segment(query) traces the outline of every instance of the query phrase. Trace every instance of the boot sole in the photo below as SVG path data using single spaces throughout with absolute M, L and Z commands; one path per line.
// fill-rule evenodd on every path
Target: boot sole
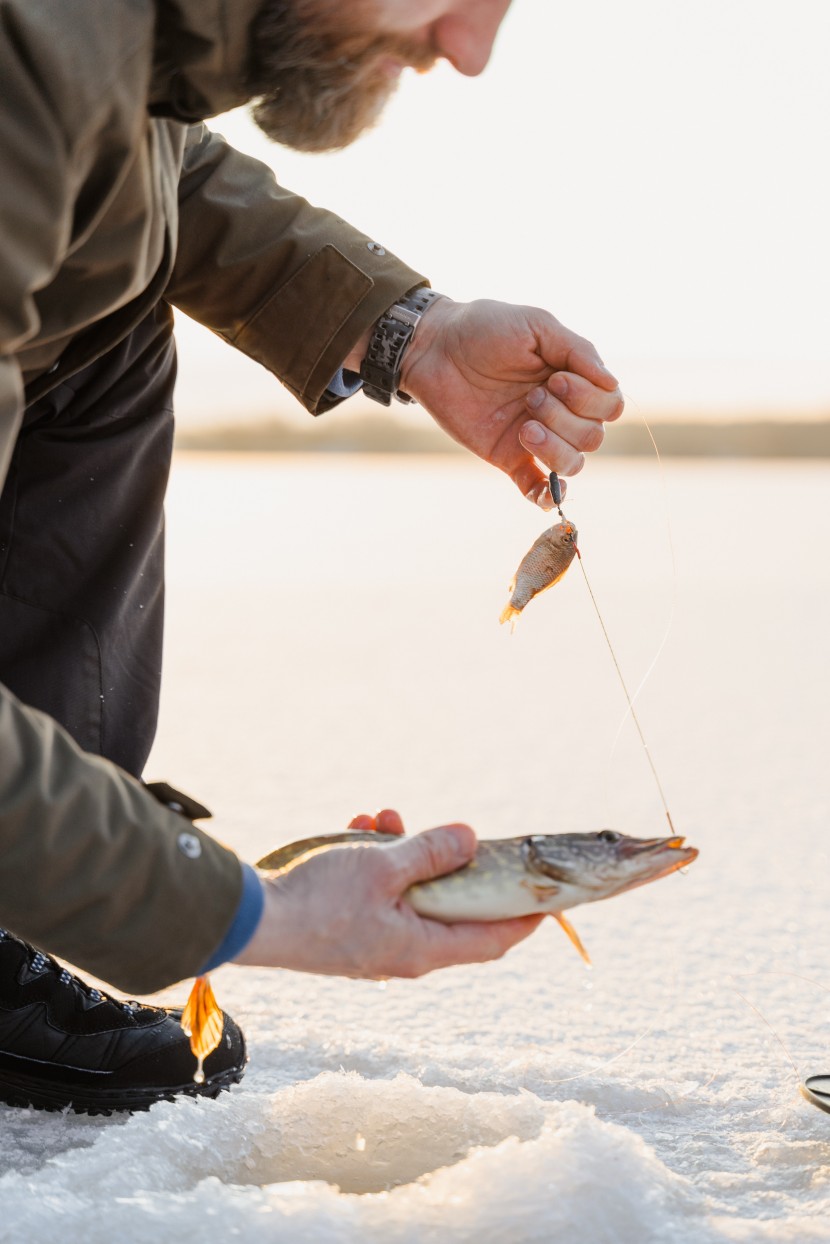
M 200 1085 L 193 1082 L 184 1085 L 130 1090 L 126 1088 L 111 1089 L 83 1086 L 73 1089 L 71 1085 L 44 1085 L 43 1078 L 5 1072 L 0 1083 L 0 1103 L 15 1107 L 25 1107 L 52 1112 L 69 1110 L 75 1113 L 110 1116 L 114 1113 L 145 1111 L 159 1101 L 173 1101 L 180 1096 L 203 1096 L 215 1098 L 223 1091 L 240 1082 L 245 1072 L 245 1065 L 215 1074 Z

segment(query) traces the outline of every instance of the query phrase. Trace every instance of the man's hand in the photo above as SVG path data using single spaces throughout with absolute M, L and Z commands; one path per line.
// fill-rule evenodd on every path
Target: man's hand
M 620 417 L 624 404 L 616 379 L 607 371 L 592 344 L 568 330 L 546 311 L 487 300 L 462 304 L 443 297 L 427 310 L 403 359 L 400 387 L 418 401 L 452 438 L 510 476 L 525 497 L 548 510 L 552 504 L 546 473 L 574 475 L 584 466 L 584 454 L 598 449 L 604 437 L 603 423 Z
M 252 966 L 273 966 L 313 973 L 360 978 L 417 977 L 441 967 L 496 959 L 535 930 L 543 917 L 532 916 L 489 923 L 444 924 L 420 917 L 402 896 L 410 885 L 443 875 L 467 864 L 476 851 L 476 836 L 467 825 L 442 826 L 389 845 L 356 844 L 330 848 L 281 872 L 266 874 L 265 910 L 255 935 L 235 963 Z M 374 818 L 355 817 L 353 828 L 377 828 L 387 832 L 403 832 L 398 815 L 387 811 Z

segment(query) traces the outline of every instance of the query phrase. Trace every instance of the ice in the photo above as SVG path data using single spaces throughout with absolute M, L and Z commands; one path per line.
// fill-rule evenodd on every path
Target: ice
M 546 1241 L 578 1222 L 586 1240 L 654 1240 L 701 1213 L 702 1198 L 685 1180 L 666 1169 L 637 1135 L 597 1119 L 592 1109 L 572 1102 L 546 1105 L 530 1094 L 466 1094 L 454 1089 L 426 1088 L 404 1074 L 387 1081 L 370 1081 L 354 1073 L 325 1073 L 306 1083 L 259 1096 L 230 1095 L 214 1105 L 192 1101 L 161 1106 L 108 1134 L 105 1128 L 90 1150 L 75 1150 L 50 1160 L 37 1178 L 7 1174 L 0 1185 L 5 1205 L 14 1204 L 18 1239 L 47 1236 L 58 1212 L 63 1233 L 103 1244 L 115 1238 L 150 1239 L 159 1226 L 180 1240 L 198 1240 L 207 1223 L 212 1239 L 226 1234 L 238 1240 L 323 1240 L 452 1242 L 468 1239 Z
M 813 465 L 669 464 L 667 482 L 678 568 L 677 612 L 666 647 L 636 706 L 678 828 L 702 853 L 689 872 L 571 914 L 595 966 L 590 974 L 553 921 L 500 962 L 385 984 L 223 968 L 212 976 L 218 1000 L 245 1028 L 252 1061 L 242 1084 L 216 1101 L 165 1102 L 134 1118 L 97 1119 L 0 1109 L 0 1241 L 266 1241 L 300 1244 L 534 1244 L 811 1244 L 829 1239 L 830 1119 L 800 1099 L 799 1077 L 830 1068 L 830 993 L 824 981 L 829 918 L 822 883 L 828 863 L 830 680 L 830 468 Z M 461 459 L 179 459 L 170 500 L 169 633 L 161 731 L 148 776 L 169 779 L 215 808 L 215 832 L 251 860 L 287 841 L 342 827 L 353 813 L 396 805 L 412 830 L 466 818 L 485 836 L 616 827 L 638 835 L 665 832 L 661 804 L 630 721 L 608 759 L 625 703 L 582 581 L 575 573 L 529 606 L 512 640 L 497 623 L 505 579 L 546 520 L 491 471 Z M 653 462 L 598 462 L 573 483 L 564 509 L 579 527 L 585 563 L 629 685 L 635 688 L 659 646 L 671 608 L 672 582 L 660 477 Z M 186 985 L 163 996 L 182 1002 Z

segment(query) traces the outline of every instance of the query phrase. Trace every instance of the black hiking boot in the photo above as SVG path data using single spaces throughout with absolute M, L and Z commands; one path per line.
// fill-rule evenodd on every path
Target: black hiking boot
M 117 1001 L 87 984 L 51 958 L 5 931 L 0 929 L 0 1101 L 9 1105 L 97 1114 L 148 1109 L 153 1103 L 187 1093 L 213 1097 L 242 1078 L 247 1060 L 243 1034 L 226 1014 L 221 1044 L 204 1062 L 205 1083 L 193 1083 L 197 1065 L 188 1040 L 177 1020 L 182 1012 Z

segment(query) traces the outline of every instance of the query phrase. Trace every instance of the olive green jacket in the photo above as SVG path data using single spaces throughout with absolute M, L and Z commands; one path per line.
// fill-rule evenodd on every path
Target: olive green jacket
M 424 279 L 349 225 L 278 186 L 268 168 L 232 149 L 203 125 L 202 119 L 244 102 L 249 27 L 262 0 L 0 0 L 0 485 L 4 479 L 25 405 L 112 347 L 163 297 L 263 364 L 315 414 L 334 404 L 325 388 L 359 337 L 397 297 Z M 53 720 L 25 706 L 0 685 L 0 924 L 126 990 L 146 993 L 194 973 L 223 939 L 241 895 L 241 869 L 237 856 L 200 831 L 201 854 L 178 847 L 182 821 L 115 766 L 80 751 Z

